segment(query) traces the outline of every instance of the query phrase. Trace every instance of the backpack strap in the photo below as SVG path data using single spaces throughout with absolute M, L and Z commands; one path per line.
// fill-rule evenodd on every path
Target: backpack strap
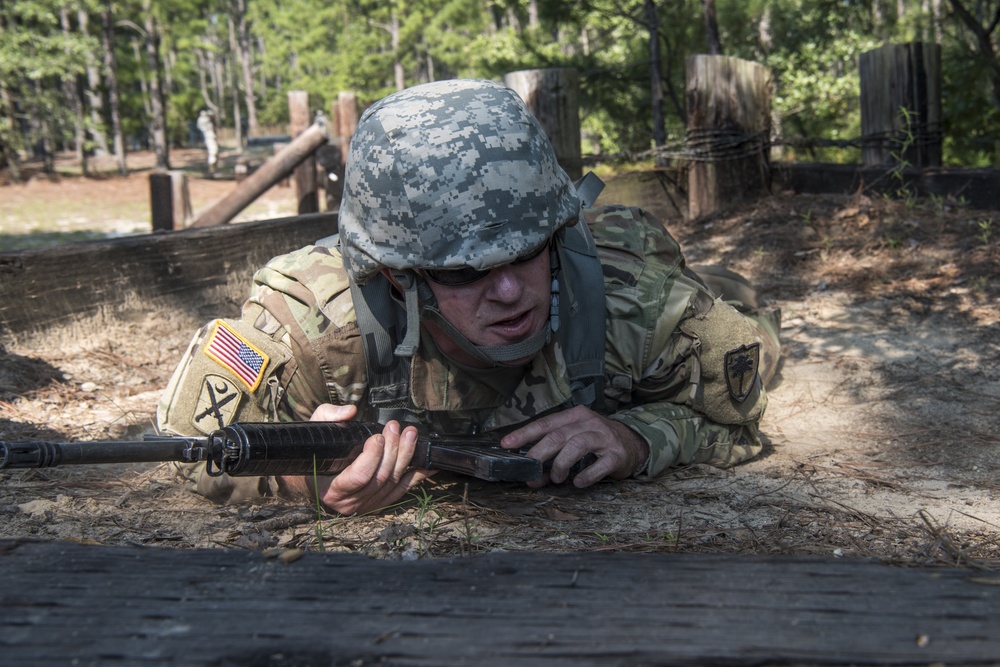
M 396 346 L 405 338 L 406 314 L 392 298 L 391 285 L 386 277 L 380 274 L 360 286 L 350 280 L 350 287 L 358 325 L 361 333 L 367 371 L 369 402 L 374 413 L 371 417 L 381 424 L 393 419 L 408 424 L 417 420 L 410 396 L 410 368 L 411 358 L 395 355 Z
M 577 224 L 562 229 L 558 234 L 556 246 L 561 278 L 558 310 L 559 326 L 557 334 L 562 345 L 572 392 L 571 404 L 588 406 L 598 412 L 603 412 L 605 343 L 607 329 L 605 294 L 603 272 L 593 237 L 585 221 L 581 219 Z

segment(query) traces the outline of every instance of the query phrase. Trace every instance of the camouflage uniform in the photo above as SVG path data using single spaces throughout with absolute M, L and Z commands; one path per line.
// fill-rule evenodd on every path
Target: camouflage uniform
M 678 244 L 642 210 L 613 206 L 584 212 L 598 245 L 605 276 L 607 315 L 605 399 L 610 417 L 635 429 L 650 445 L 650 460 L 637 477 L 649 478 L 674 465 L 701 461 L 728 467 L 759 453 L 758 423 L 767 402 L 760 380 L 730 371 L 727 385 L 726 359 L 741 349 L 760 349 L 761 375 L 769 378 L 777 362 L 777 322 L 771 317 L 746 317 L 729 304 L 715 298 L 685 266 Z M 241 342 L 266 359 L 266 366 L 249 381 L 207 351 L 218 323 L 211 323 L 197 334 L 163 397 L 157 415 L 162 429 L 183 434 L 205 433 L 234 421 L 307 420 L 319 403 L 359 404 L 363 416 L 367 384 L 362 344 L 340 252 L 331 247 L 310 246 L 270 261 L 254 278 L 255 286 L 239 320 L 225 321 Z M 552 340 L 519 376 L 498 382 L 448 361 L 425 335 L 411 365 L 412 398 L 429 425 L 439 432 L 508 429 L 564 405 L 570 393 L 559 343 Z M 232 491 L 226 480 L 198 480 L 206 495 L 225 495 Z M 238 485 L 264 492 L 275 488 L 261 480 L 235 480 L 239 497 L 255 494 Z M 742 378 L 748 387 L 731 387 Z
M 415 269 L 488 269 L 513 260 L 580 219 L 592 230 L 603 272 L 606 310 L 603 413 L 637 431 L 649 445 L 651 455 L 635 476 L 648 479 L 672 465 L 694 462 L 733 465 L 759 452 L 758 424 L 767 402 L 762 384 L 777 363 L 777 320 L 738 309 L 714 295 L 685 264 L 676 241 L 642 210 L 621 207 L 581 210 L 574 188 L 558 165 L 541 129 L 512 92 L 494 83 L 454 81 L 415 87 L 387 98 L 365 112 L 352 142 L 345 182 L 340 244 L 321 242 L 275 259 L 255 275 L 255 287 L 238 320 L 213 321 L 196 335 L 157 408 L 160 428 L 179 434 L 206 433 L 234 421 L 307 420 L 320 403 L 357 404 L 361 419 L 372 419 L 365 355 L 350 284 L 383 279 L 378 270 L 387 266 L 404 285 L 413 415 L 434 431 L 456 433 L 510 429 L 570 404 L 571 390 L 559 336 L 535 337 L 541 349 L 525 367 L 477 370 L 455 363 L 440 352 L 429 335 L 416 336 L 417 290 L 407 279 Z M 238 498 L 276 491 L 274 481 L 198 477 L 200 490 L 207 495 Z

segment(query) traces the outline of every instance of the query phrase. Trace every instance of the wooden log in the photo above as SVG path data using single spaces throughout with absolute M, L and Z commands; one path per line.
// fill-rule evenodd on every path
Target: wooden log
M 770 185 L 769 148 L 770 140 L 771 74 L 769 69 L 758 64 L 726 56 L 694 55 L 686 60 L 686 96 L 688 103 L 687 147 L 689 156 L 689 218 L 696 218 L 717 212 L 768 193 Z
M 862 162 L 866 165 L 940 166 L 942 162 L 941 68 L 941 48 L 939 44 L 917 43 L 887 45 L 861 54 L 859 59 L 862 147 Z
M 192 218 L 192 208 L 186 174 L 181 171 L 172 170 L 165 172 L 155 172 L 150 174 L 150 194 L 152 231 L 167 231 L 184 229 Z
M 317 163 L 310 152 L 295 168 L 293 178 L 297 203 L 297 213 L 302 214 L 315 213 L 319 211 L 319 203 L 317 177 Z M 307 91 L 289 91 L 288 96 L 290 123 L 290 134 L 294 142 L 295 138 L 304 133 L 312 122 Z
M 879 195 L 895 195 L 901 187 L 919 197 L 940 197 L 965 202 L 970 208 L 990 211 L 1000 211 L 1000 169 L 946 168 L 942 167 L 908 168 L 899 171 L 899 178 L 886 179 L 885 167 L 818 163 L 781 162 L 772 164 L 773 183 L 776 190 L 788 190 L 798 193 L 824 193 L 851 194 L 859 191 Z
M 265 191 L 293 172 L 296 167 L 308 161 L 312 162 L 312 172 L 316 170 L 313 152 L 328 141 L 329 136 L 325 121 L 321 118 L 316 123 L 279 151 L 245 179 L 229 194 L 210 208 L 199 214 L 190 227 L 208 227 L 227 223 Z
M 125 664 L 160 665 L 540 665 L 838 665 L 995 664 L 1000 651 L 1000 574 L 952 569 L 903 569 L 871 562 L 797 557 L 765 557 L 694 554 L 554 553 L 496 553 L 465 558 L 390 562 L 341 553 L 308 553 L 297 559 L 267 558 L 253 551 L 87 546 L 78 543 L 0 540 L 0 641 L 5 665 Z
M 342 158 L 345 165 L 346 164 L 349 148 L 351 138 L 356 130 L 359 119 L 359 112 L 357 98 L 356 94 L 349 92 L 340 92 L 336 103 L 338 116 L 337 134 L 341 141 Z
M 119 323 L 139 320 L 149 314 L 166 313 L 175 318 L 187 314 L 199 321 L 206 317 L 203 313 L 235 314 L 248 293 L 253 273 L 271 258 L 311 243 L 336 231 L 336 215 L 322 214 L 276 220 L 180 231 L 169 234 L 144 235 L 107 241 L 70 244 L 51 249 L 0 254 L 0 340 L 25 348 L 52 343 L 52 330 L 64 328 L 77 338 L 100 334 Z
M 579 112 L 579 77 L 576 69 L 570 68 L 549 68 L 509 72 L 504 77 L 504 83 L 518 93 L 538 120 L 552 144 L 560 164 L 573 180 L 577 180 L 582 176 L 581 139 Z
M 687 205 L 686 194 L 683 189 L 685 175 L 681 169 L 659 169 L 647 171 L 626 173 L 606 179 L 606 188 L 597 200 L 596 205 L 615 205 L 636 206 L 642 208 L 656 217 L 662 223 L 683 220 L 686 216 Z

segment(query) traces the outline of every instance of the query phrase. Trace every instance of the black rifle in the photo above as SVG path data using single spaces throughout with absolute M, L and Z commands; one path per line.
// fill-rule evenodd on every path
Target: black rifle
M 383 431 L 379 423 L 333 422 L 235 423 L 203 437 L 153 435 L 139 441 L 54 443 L 50 442 L 0 442 L 0 470 L 11 468 L 40 468 L 74 464 L 97 464 L 174 461 L 179 462 L 206 462 L 207 474 L 241 476 L 335 474 L 341 471 L 359 455 L 367 438 Z M 517 451 L 500 448 L 498 436 L 488 434 L 473 436 L 444 436 L 419 434 L 412 466 L 456 472 L 489 481 L 533 481 L 542 477 L 542 463 Z

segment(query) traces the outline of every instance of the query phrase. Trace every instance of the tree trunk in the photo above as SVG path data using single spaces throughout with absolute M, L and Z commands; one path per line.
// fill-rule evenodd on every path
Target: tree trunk
M 85 123 L 83 111 L 83 102 L 77 76 L 64 78 L 64 92 L 73 115 L 74 137 L 74 148 L 76 159 L 80 165 L 82 175 L 86 176 L 88 172 L 87 154 L 85 146 Z M 60 13 L 60 21 L 63 35 L 67 42 L 66 51 L 69 56 L 69 47 L 68 43 L 71 30 L 68 8 L 61 8 Z
M 18 145 L 13 142 L 17 141 L 18 131 L 14 121 L 16 116 L 14 112 L 14 104 L 7 85 L 0 79 L 0 150 L 3 156 L 3 160 L 13 182 L 18 183 L 22 181 L 22 175 Z
M 152 12 L 152 0 L 143 0 L 143 9 L 145 17 L 145 28 L 147 35 L 146 45 L 147 61 L 150 72 L 150 84 L 152 115 L 152 138 L 154 151 L 156 155 L 156 169 L 164 171 L 169 170 L 169 146 L 167 136 L 166 113 L 166 101 L 163 90 L 159 49 L 160 39 L 155 17 Z
M 687 58 L 688 147 L 691 163 L 689 169 L 689 217 L 693 219 L 716 212 L 767 193 L 770 185 L 770 165 L 769 158 L 771 73 L 767 68 L 755 63 L 724 56 L 695 55 Z
M 400 44 L 400 28 L 398 15 L 393 11 L 391 19 L 390 33 L 394 65 L 393 64 L 395 84 L 397 91 L 402 91 L 405 87 L 405 80 L 404 71 L 399 52 Z
M 717 19 L 715 0 L 702 0 L 704 20 L 706 32 L 707 52 L 710 55 L 722 55 L 722 50 Z
M 242 122 L 242 113 L 240 108 L 239 79 L 236 69 L 236 63 L 230 58 L 229 78 L 233 93 L 232 99 L 233 103 L 234 140 L 237 152 L 242 153 L 244 142 Z M 235 21 L 231 15 L 229 18 L 229 33 L 230 49 L 233 54 L 238 53 Z
M 150 100 L 151 97 L 149 89 L 149 85 L 145 75 L 145 71 L 143 67 L 143 58 L 139 41 L 134 35 L 131 40 L 132 49 L 138 75 L 143 106 L 145 116 L 147 119 L 152 117 L 152 106 Z
M 43 171 L 48 174 L 54 173 L 53 149 L 51 124 L 49 120 L 53 115 L 40 81 L 37 77 L 34 81 L 34 98 L 31 102 L 31 107 L 34 111 L 32 125 L 36 128 L 41 145 L 43 164 Z
M 859 59 L 862 147 L 862 162 L 866 165 L 889 165 L 940 166 L 942 161 L 941 72 L 941 46 L 934 44 L 910 43 L 899 45 L 889 45 L 861 54 Z
M 252 64 L 252 55 L 250 43 L 249 30 L 246 18 L 246 0 L 235 0 L 234 5 L 236 16 L 236 25 L 239 59 L 241 66 L 244 89 L 244 98 L 248 121 L 248 134 L 253 137 L 259 133 L 258 126 Z
M 109 154 L 106 134 L 104 130 L 103 107 L 103 99 L 100 93 L 100 87 L 101 83 L 99 70 L 92 54 L 87 56 L 86 63 L 87 81 L 86 96 L 90 112 L 90 131 L 95 147 L 95 154 L 101 156 Z M 79 31 L 84 35 L 88 34 L 89 16 L 83 8 L 78 11 Z
M 113 137 L 114 153 L 118 170 L 121 175 L 127 175 L 128 171 L 126 161 L 121 111 L 120 93 L 117 78 L 117 63 L 114 51 L 114 31 L 112 11 L 112 4 L 109 0 L 106 4 L 101 16 L 102 20 L 102 42 L 104 73 L 107 84 Z
M 654 145 L 658 150 L 666 144 L 666 136 L 663 105 L 664 99 L 662 77 L 658 13 L 654 0 L 644 0 L 644 6 L 646 22 L 649 33 L 649 72 L 651 88 L 652 122 Z M 655 160 L 656 166 L 662 166 L 663 159 L 657 154 Z
M 1000 4 L 996 9 L 994 15 L 985 26 L 966 8 L 961 0 L 949 0 L 952 7 L 960 20 L 973 35 L 979 50 L 979 54 L 988 71 L 989 69 L 994 105 L 1000 111 L 1000 54 L 997 53 L 992 41 L 992 35 L 1000 26 Z
M 504 83 L 519 94 L 527 106 L 539 121 L 554 149 L 559 163 L 574 181 L 582 176 L 580 119 L 579 114 L 579 77 L 576 69 L 568 68 L 550 68 L 507 73 L 504 77 Z
M 200 49 L 195 49 L 195 54 L 198 65 L 199 82 L 202 99 L 209 110 L 213 112 L 217 119 L 220 117 L 219 110 L 210 95 L 206 73 L 209 69 L 204 51 Z

